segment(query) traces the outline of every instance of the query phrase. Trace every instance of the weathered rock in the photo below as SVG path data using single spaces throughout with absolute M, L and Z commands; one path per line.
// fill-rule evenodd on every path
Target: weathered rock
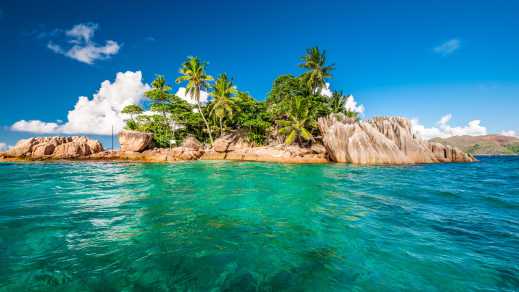
M 153 139 L 153 133 L 147 133 L 134 131 L 122 130 L 118 135 L 119 142 L 121 151 L 126 151 L 141 152 L 151 147 Z
M 312 152 L 316 154 L 325 154 L 326 152 L 326 148 L 321 144 L 314 143 L 311 147 Z
M 328 162 L 324 154 L 315 154 L 309 149 L 296 146 L 288 146 L 281 144 L 277 145 L 275 145 L 256 147 L 245 147 L 226 152 L 218 152 L 213 149 L 205 152 L 200 159 L 205 160 L 223 160 L 246 161 L 277 162 L 284 163 L 321 163 Z
M 226 153 L 222 152 L 217 152 L 213 150 L 209 150 L 204 152 L 200 159 L 203 160 L 224 160 L 226 156 Z
M 213 149 L 214 151 L 222 153 L 227 152 L 229 146 L 233 141 L 234 137 L 231 135 L 226 135 L 216 139 L 213 144 Z
M 89 147 L 86 143 L 78 142 L 73 141 L 73 142 L 64 143 L 57 146 L 51 156 L 56 159 L 67 159 L 76 158 L 92 154 Z
M 90 140 L 86 137 L 82 136 L 74 136 L 72 137 L 38 137 L 21 140 L 12 148 L 6 153 L 6 157 L 36 159 L 48 159 L 52 158 L 56 159 L 79 158 L 103 151 L 101 143 L 95 140 Z
M 378 118 L 363 122 L 358 122 L 340 115 L 331 115 L 319 119 L 319 125 L 323 138 L 323 142 L 332 161 L 359 164 L 399 164 L 445 162 L 466 162 L 473 161 L 473 158 L 457 149 L 445 149 L 449 153 L 441 158 L 439 152 L 444 150 L 437 145 L 433 147 L 427 142 L 414 135 L 411 128 L 411 124 L 407 119 L 398 117 Z
M 223 152 L 234 151 L 242 149 L 250 148 L 252 146 L 247 142 L 245 134 L 247 134 L 243 131 L 236 131 L 236 132 L 221 136 L 215 140 L 213 146 L 213 150 L 217 152 Z
M 168 160 L 172 161 L 185 160 L 195 160 L 201 157 L 204 153 L 204 151 L 199 148 L 199 149 L 192 148 L 188 147 L 185 147 L 181 146 L 183 147 L 178 147 L 172 148 L 168 156 Z
M 193 150 L 199 150 L 203 148 L 202 144 L 194 137 L 190 136 L 189 136 L 185 138 L 182 144 L 182 147 L 187 148 L 189 148 Z
M 48 156 L 52 155 L 56 147 L 57 146 L 53 143 L 44 143 L 40 144 L 37 144 L 37 145 L 32 148 L 34 148 L 31 155 L 31 158 L 35 159 L 39 159 Z
M 168 160 L 169 149 L 161 148 L 153 148 L 155 149 L 150 149 L 143 152 L 142 151 L 142 156 L 144 160 L 152 162 L 164 162 Z
M 5 154 L 8 157 L 24 157 L 29 156 L 31 155 L 33 146 L 38 143 L 35 142 L 36 138 L 30 138 L 26 139 L 23 139 L 18 141 L 15 146 L 9 149 Z

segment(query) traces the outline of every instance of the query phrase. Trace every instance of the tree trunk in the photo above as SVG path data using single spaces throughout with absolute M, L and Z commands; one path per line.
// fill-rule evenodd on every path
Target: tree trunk
M 171 127 L 168 121 L 166 115 L 166 113 L 167 112 L 163 111 L 163 116 L 164 120 L 166 123 L 169 129 L 170 128 L 172 131 L 173 140 L 177 140 L 175 138 L 175 131 L 174 127 L 175 126 Z M 171 147 L 171 142 L 170 145 Z M 176 141 L 175 142 L 176 144 Z
M 210 142 L 211 146 L 212 146 L 214 142 L 213 139 L 209 124 L 208 123 L 203 113 L 201 108 L 200 103 L 201 102 L 197 101 L 198 108 L 200 113 L 207 128 L 209 134 L 210 140 Z
M 223 136 L 223 128 L 222 117 L 219 118 L 220 126 L 220 132 L 221 132 L 220 136 Z

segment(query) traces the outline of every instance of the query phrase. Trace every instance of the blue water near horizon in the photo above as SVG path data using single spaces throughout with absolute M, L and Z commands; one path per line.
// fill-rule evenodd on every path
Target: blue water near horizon
M 344 164 L 296 165 L 243 162 L 196 161 L 171 164 L 109 163 L 0 163 L 0 291 L 171 291 L 345 291 L 354 290 L 381 291 L 408 290 L 431 291 L 517 291 L 519 287 L 519 157 L 480 157 L 477 163 L 358 167 Z

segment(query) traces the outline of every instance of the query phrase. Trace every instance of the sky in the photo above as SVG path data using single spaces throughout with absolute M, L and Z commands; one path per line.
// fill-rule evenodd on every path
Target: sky
M 121 108 L 131 102 L 143 103 L 143 93 L 156 74 L 164 74 L 180 95 L 182 91 L 174 82 L 180 65 L 187 56 L 193 55 L 209 62 L 208 72 L 214 76 L 225 72 L 233 77 L 240 90 L 247 91 L 259 100 L 265 99 L 274 79 L 281 74 L 301 74 L 297 65 L 306 48 L 317 46 L 326 51 L 329 62 L 336 65 L 329 88 L 352 94 L 365 119 L 382 115 L 397 115 L 409 117 L 422 136 L 478 135 L 490 133 L 519 134 L 519 0 L 473 1 L 181 1 L 22 1 L 2 0 L 0 4 L 0 87 L 0 150 L 15 144 L 18 139 L 38 135 L 87 134 L 100 139 L 109 146 L 112 125 L 117 130 L 123 126 Z

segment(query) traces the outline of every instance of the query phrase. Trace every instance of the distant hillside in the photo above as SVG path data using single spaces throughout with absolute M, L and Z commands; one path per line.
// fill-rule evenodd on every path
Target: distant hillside
M 500 135 L 486 135 L 482 136 L 456 136 L 443 139 L 444 138 L 434 138 L 429 141 L 437 142 L 457 147 L 464 151 L 474 155 L 508 155 L 519 154 L 519 138 Z

